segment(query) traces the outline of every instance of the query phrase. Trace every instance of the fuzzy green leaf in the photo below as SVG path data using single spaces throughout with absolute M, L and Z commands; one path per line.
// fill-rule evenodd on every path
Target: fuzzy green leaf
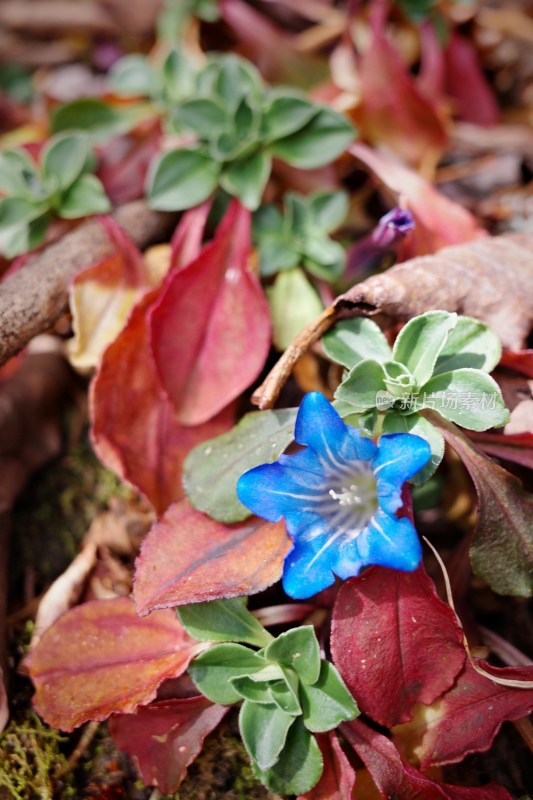
M 296 718 L 288 733 L 284 746 L 275 765 L 268 770 L 262 770 L 255 762 L 253 766 L 258 778 L 272 791 L 285 795 L 299 795 L 308 792 L 319 781 L 323 768 L 323 758 L 316 740 L 305 727 L 301 718 Z
M 418 407 L 432 409 L 445 418 L 469 430 L 483 431 L 489 428 L 502 426 L 509 421 L 509 412 L 504 403 L 500 389 L 495 380 L 485 373 L 478 370 L 465 368 L 435 376 L 425 385 L 418 399 Z
M 227 433 L 203 443 L 192 450 L 185 459 L 183 480 L 185 490 L 194 507 L 221 522 L 230 523 L 246 519 L 251 514 L 239 501 L 236 494 L 236 484 L 239 477 L 249 469 L 276 460 L 293 439 L 294 425 L 297 413 L 295 409 L 250 412 L 243 417 L 238 424 Z
M 220 103 L 208 98 L 195 98 L 187 101 L 181 104 L 175 115 L 175 121 L 181 126 L 190 129 L 196 133 L 202 138 L 209 138 L 216 133 L 222 132 L 228 122 L 227 113 Z
M 62 197 L 58 210 L 59 215 L 63 218 L 68 219 L 73 219 L 94 214 L 106 213 L 111 210 L 111 205 L 100 180 L 95 176 L 91 174 L 83 174 L 75 181 L 67 192 Z
M 39 185 L 38 173 L 35 162 L 31 158 L 24 150 L 8 150 L 10 151 L 0 152 L 0 191 L 8 195 L 25 199 L 30 201 L 34 199 L 35 191 L 43 188 Z
M 156 97 L 161 89 L 161 79 L 158 73 L 151 64 L 147 57 L 141 54 L 129 54 L 117 61 L 110 70 L 109 78 L 112 89 L 116 94 L 126 97 Z
M 260 205 L 264 190 L 270 176 L 272 159 L 266 151 L 258 151 L 248 157 L 237 160 L 225 167 L 220 177 L 220 183 L 223 189 L 230 194 L 239 198 L 242 204 L 251 211 L 257 209 Z
M 438 357 L 445 345 L 450 331 L 455 327 L 457 320 L 457 314 L 444 311 L 431 311 L 411 319 L 401 330 L 395 342 L 393 349 L 393 359 L 407 366 L 419 387 L 423 386 L 432 376 L 434 367 Z
M 268 104 L 264 110 L 263 125 L 264 142 L 271 142 L 290 135 L 304 127 L 315 115 L 317 110 L 314 104 L 300 95 L 277 91 L 270 95 Z
M 326 165 L 341 155 L 354 138 L 355 132 L 353 127 L 344 116 L 326 107 L 318 108 L 317 112 L 305 126 L 293 133 L 270 144 L 269 149 L 274 156 L 294 166 L 304 169 L 310 169 Z
M 319 679 L 312 685 L 300 684 L 300 693 L 304 724 L 311 732 L 323 732 L 336 727 L 342 722 L 355 718 L 359 712 L 356 703 L 333 664 L 323 660 L 321 664 Z
M 224 643 L 213 647 L 196 657 L 189 666 L 189 673 L 193 681 L 200 692 L 214 703 L 227 704 L 235 703 L 241 700 L 240 694 L 236 691 L 231 682 L 231 678 L 242 675 L 249 675 L 259 671 L 265 667 L 265 661 L 256 653 L 243 645 L 231 643 Z
M 323 305 L 316 291 L 307 278 L 302 269 L 296 268 L 279 272 L 272 286 L 267 288 L 266 292 L 271 311 L 274 344 L 280 350 L 285 350 L 301 331 L 305 327 L 315 319 L 323 311 Z
M 107 139 L 113 135 L 127 131 L 135 122 L 135 116 L 131 113 L 122 112 L 101 101 L 94 98 L 86 98 L 59 106 L 52 114 L 51 123 L 53 134 L 69 130 L 80 130 L 90 136 L 91 140 L 99 141 Z
M 165 154 L 155 160 L 151 165 L 148 177 L 148 188 L 149 204 L 151 208 L 159 210 L 182 210 L 198 205 L 209 197 L 217 187 L 220 168 L 210 157 L 197 150 L 181 149 L 176 149 Z
M 335 397 L 354 406 L 354 409 L 367 409 L 374 408 L 379 401 L 378 392 L 386 392 L 386 375 L 383 365 L 372 359 L 365 359 L 356 364 L 350 371 L 348 375 L 336 390 Z
M 320 655 L 318 643 L 313 626 L 300 626 L 281 634 L 264 650 L 264 655 L 267 660 L 276 662 L 292 668 L 299 676 L 302 681 L 307 684 L 312 684 L 316 682 L 320 673 Z
M 337 191 L 333 192 L 326 191 L 316 193 L 309 198 L 309 205 L 315 225 L 321 230 L 325 232 L 330 232 L 336 230 L 346 218 L 348 211 L 348 194 L 344 191 Z
M 239 714 L 239 726 L 243 742 L 250 756 L 260 769 L 269 769 L 275 764 L 285 743 L 289 729 L 294 722 L 294 717 L 285 713 L 275 704 L 267 705 L 257 704 L 245 699 Z
M 328 357 L 346 367 L 351 368 L 363 360 L 372 359 L 381 363 L 391 358 L 391 350 L 383 333 L 377 324 L 365 317 L 359 317 L 339 322 L 323 336 L 322 343 L 325 352 Z
M 433 373 L 435 375 L 463 368 L 479 369 L 485 372 L 491 372 L 498 363 L 501 357 L 501 344 L 497 335 L 485 324 L 471 317 L 459 316 L 455 328 L 449 333 L 446 343 L 437 360 Z
M 203 641 L 234 642 L 240 642 L 263 647 L 272 641 L 272 637 L 246 608 L 247 598 L 237 597 L 238 598 L 216 600 L 182 606 L 177 611 L 181 623 L 191 636 Z

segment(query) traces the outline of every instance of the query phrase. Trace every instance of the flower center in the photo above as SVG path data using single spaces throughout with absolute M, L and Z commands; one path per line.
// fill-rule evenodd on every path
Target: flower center
M 329 481 L 335 485 L 328 490 L 327 499 L 324 497 L 324 509 L 333 528 L 337 528 L 340 535 L 345 535 L 347 539 L 355 539 L 366 526 L 378 509 L 377 484 L 376 478 L 369 464 L 362 461 L 355 464 L 350 464 L 345 474 L 334 473 Z

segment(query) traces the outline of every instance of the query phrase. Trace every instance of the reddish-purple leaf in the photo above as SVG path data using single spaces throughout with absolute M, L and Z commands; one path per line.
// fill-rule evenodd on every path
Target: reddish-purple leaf
M 533 433 L 501 434 L 497 433 L 483 432 L 478 433 L 469 431 L 468 435 L 486 454 L 533 469 Z
M 170 276 L 174 271 L 182 268 L 195 259 L 200 252 L 206 223 L 211 206 L 211 199 L 191 209 L 183 216 L 174 233 L 171 240 Z
M 533 514 L 533 495 L 524 489 L 520 481 L 478 450 L 457 427 L 434 415 L 431 420 L 440 427 L 447 442 L 458 454 L 472 478 L 478 497 L 478 515 L 477 526 L 470 553 L 473 568 L 476 574 L 490 585 L 493 590 L 501 594 L 528 596 L 533 595 L 533 532 L 531 521 Z
M 116 715 L 109 720 L 110 733 L 118 747 L 137 758 L 144 783 L 156 785 L 163 793 L 175 792 L 185 776 L 187 768 L 201 751 L 205 737 L 217 726 L 230 707 L 215 705 L 202 696 L 196 696 L 185 699 L 172 699 L 154 703 L 137 709 L 134 714 Z
M 454 109 L 459 119 L 479 125 L 493 126 L 498 122 L 500 117 L 497 99 L 480 66 L 477 53 L 469 40 L 452 30 L 444 56 L 446 65 L 445 78 L 446 91 L 453 99 Z
M 143 128 L 125 135 L 116 136 L 106 142 L 104 146 L 98 148 L 98 168 L 96 173 L 102 182 L 107 195 L 114 206 L 121 205 L 143 196 L 143 191 L 149 163 L 158 152 L 161 144 L 161 127 L 157 124 L 147 131 Z
M 334 662 L 362 711 L 386 727 L 412 719 L 414 704 L 432 702 L 452 685 L 465 660 L 465 651 L 462 645 L 462 633 L 450 608 L 438 598 L 434 585 L 421 566 L 416 572 L 404 572 L 375 566 L 361 576 L 344 583 L 339 590 L 333 613 L 331 647 Z
M 281 577 L 283 562 L 291 544 L 283 523 L 267 523 L 255 517 L 235 525 L 224 525 L 197 511 L 186 500 L 172 505 L 154 525 L 144 540 L 136 565 L 134 595 L 138 613 L 146 614 L 156 609 L 221 598 L 253 594 L 263 590 Z
M 164 680 L 178 676 L 186 670 L 190 661 L 202 648 L 202 644 L 189 637 L 172 611 L 161 611 L 144 620 L 137 616 L 133 602 L 129 597 L 102 601 L 90 601 L 67 612 L 46 631 L 26 662 L 36 689 L 34 703 L 37 710 L 50 725 L 67 731 L 89 720 L 104 720 L 113 712 L 130 713 L 140 704 L 147 704 L 155 697 L 158 687 Z
M 527 715 L 533 710 L 533 666 L 516 668 L 496 668 L 475 658 L 475 663 L 496 678 L 531 683 L 531 688 L 520 688 L 498 684 L 477 672 L 468 659 L 455 685 L 431 707 L 429 713 L 421 715 L 420 723 L 409 723 L 410 735 L 421 742 L 415 749 L 422 768 L 458 762 L 470 753 L 487 750 L 490 746 L 502 723 L 507 720 L 514 720 Z
M 327 733 L 315 735 L 324 760 L 324 766 L 322 775 L 315 787 L 305 794 L 299 796 L 297 800 L 351 800 L 356 780 L 356 774 L 341 746 L 335 733 L 332 731 Z
M 271 328 L 268 304 L 258 279 L 248 266 L 251 250 L 251 213 L 234 200 L 219 227 L 214 240 L 203 248 L 198 257 L 181 270 L 173 272 L 150 314 L 151 342 L 156 368 L 161 384 L 173 404 L 178 419 L 182 424 L 197 425 L 211 419 L 256 379 L 265 363 L 270 344 Z
M 351 722 L 342 724 L 341 730 L 366 766 L 383 799 L 414 800 L 513 800 L 504 788 L 493 784 L 478 788 L 461 787 L 437 783 L 414 768 L 401 757 L 393 742 L 383 735 L 373 730 L 360 720 L 357 719 Z

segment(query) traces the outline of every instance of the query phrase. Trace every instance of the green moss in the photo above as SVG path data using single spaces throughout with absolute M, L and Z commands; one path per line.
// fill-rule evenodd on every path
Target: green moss
M 63 783 L 62 800 L 68 800 L 75 797 L 73 790 L 68 784 L 68 763 L 66 757 L 61 751 L 61 747 L 67 738 L 58 732 L 49 728 L 31 711 L 27 712 L 22 722 L 12 721 L 0 737 L 0 800 L 51 800 L 54 796 L 54 777 L 64 773 Z

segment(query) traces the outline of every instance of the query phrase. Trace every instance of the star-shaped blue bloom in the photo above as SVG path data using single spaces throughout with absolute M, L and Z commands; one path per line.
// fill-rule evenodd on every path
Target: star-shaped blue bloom
M 415 529 L 408 518 L 398 519 L 395 513 L 402 505 L 401 486 L 422 468 L 431 456 L 430 446 L 423 438 L 410 434 L 382 435 L 378 445 L 344 423 L 329 401 L 317 391 L 304 396 L 298 413 L 295 428 L 295 441 L 306 448 L 293 455 L 282 455 L 277 462 L 256 467 L 241 476 L 237 485 L 237 494 L 241 502 L 258 516 L 274 522 L 284 517 L 293 547 L 284 561 L 283 587 L 292 598 L 304 599 L 331 585 L 336 575 L 343 579 L 358 575 L 363 567 L 376 564 L 406 571 L 415 570 L 421 559 L 421 546 Z

